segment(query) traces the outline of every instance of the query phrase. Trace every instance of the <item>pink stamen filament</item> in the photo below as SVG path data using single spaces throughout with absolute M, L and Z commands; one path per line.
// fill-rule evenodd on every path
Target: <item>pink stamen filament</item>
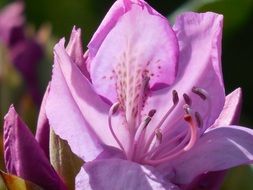
M 158 155 L 170 145 L 173 143 L 174 143 L 180 139 L 184 136 L 188 134 L 189 134 L 189 130 L 188 129 L 186 133 L 185 129 L 182 133 L 180 133 L 173 138 L 166 142 L 155 148 L 153 148 L 144 155 L 143 155 L 142 159 L 144 159 L 146 157 L 148 158 L 154 155 Z
M 144 120 L 142 121 L 135 134 L 134 139 L 134 152 L 135 150 L 134 154 L 136 154 L 136 152 L 138 152 L 137 155 L 133 155 L 135 156 L 135 159 L 139 159 L 139 155 L 142 155 L 143 151 L 142 152 L 143 148 L 140 149 L 138 148 L 143 146 L 142 144 L 145 136 L 146 130 L 146 128 L 150 122 L 152 118 L 156 112 L 156 110 L 150 110 L 148 114 Z
M 153 132 L 148 139 L 148 140 L 144 148 L 144 152 L 147 152 L 152 144 L 152 142 L 155 136 L 155 130 L 160 129 L 168 117 L 170 115 L 177 105 L 179 101 L 178 98 L 177 92 L 174 89 L 173 94 L 173 104 L 172 106 L 167 112 L 157 126 Z
M 190 130 L 187 130 L 187 133 L 182 141 L 180 141 L 180 143 L 174 147 L 168 152 L 165 153 L 167 154 L 163 154 L 162 155 L 161 150 L 159 154 L 157 153 L 152 155 L 154 156 L 150 157 L 154 160 L 160 159 L 174 154 L 181 150 L 182 149 L 183 149 L 186 143 L 189 142 L 190 134 L 191 136 Z
M 187 114 L 184 117 L 185 121 L 189 124 L 190 130 L 190 139 L 189 141 L 183 148 L 179 149 L 179 145 L 173 150 L 172 150 L 164 156 L 162 158 L 158 159 L 145 159 L 144 158 L 143 163 L 148 164 L 158 164 L 162 163 L 166 161 L 168 161 L 185 152 L 192 148 L 192 147 L 195 143 L 197 139 L 197 127 L 194 123 L 192 118 L 191 115 Z M 181 143 L 179 144 L 181 144 L 180 146 L 183 144 Z M 188 136 L 187 134 L 186 138 Z
M 117 103 L 114 103 L 111 107 L 109 111 L 108 118 L 108 123 L 110 131 L 113 137 L 119 146 L 126 155 L 126 152 L 122 144 L 116 135 L 113 129 L 112 124 L 112 115 L 115 114 L 119 107 L 119 102 L 115 102 Z

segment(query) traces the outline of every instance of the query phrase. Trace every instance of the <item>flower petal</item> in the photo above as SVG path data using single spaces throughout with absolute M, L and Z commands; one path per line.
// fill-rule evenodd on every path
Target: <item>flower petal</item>
M 64 40 L 61 40 L 55 47 L 55 61 L 51 85 L 49 94 L 46 105 L 46 112 L 50 125 L 58 136 L 59 135 L 62 139 L 67 140 L 73 152 L 86 161 L 92 160 L 104 150 L 102 143 L 116 147 L 117 147 L 116 141 L 113 138 L 107 125 L 107 117 L 109 110 L 109 108 L 94 91 L 88 79 L 81 73 L 76 64 L 72 62 L 64 47 Z M 121 134 L 126 134 L 122 129 Z
M 94 34 L 91 40 L 88 45 L 89 53 L 90 57 L 93 58 L 96 54 L 103 41 L 112 28 L 114 27 L 118 20 L 127 10 L 127 2 L 129 2 L 129 0 L 117 0 L 112 6 L 101 23 L 97 30 Z
M 36 130 L 35 138 L 40 145 L 42 149 L 43 149 L 47 157 L 49 158 L 49 135 L 50 129 L 48 121 L 46 114 L 46 112 L 45 107 L 48 95 L 48 93 L 50 88 L 50 84 L 48 84 L 47 88 L 42 101 L 39 114 L 38 119 Z
M 171 179 L 174 183 L 185 184 L 190 183 L 196 176 L 212 171 L 218 171 L 227 169 L 236 166 L 243 164 L 251 163 L 253 160 L 253 130 L 247 128 L 235 126 L 230 126 L 228 127 L 220 127 L 212 129 L 206 133 L 201 137 L 193 148 L 176 159 L 170 163 L 170 166 L 175 175 Z M 161 167 L 165 173 L 170 171 L 165 167 Z
M 176 37 L 166 18 L 163 17 L 152 9 L 149 5 L 140 1 L 139 4 L 132 3 L 130 9 L 120 17 L 114 27 L 110 31 L 101 44 L 96 55 L 90 64 L 90 73 L 92 82 L 97 92 L 114 103 L 119 95 L 119 87 L 114 84 L 122 82 L 123 88 L 129 89 L 130 94 L 131 88 L 135 88 L 134 84 L 142 84 L 144 81 L 143 77 L 150 77 L 149 84 L 151 89 L 155 89 L 161 85 L 169 85 L 174 81 L 176 74 L 176 67 L 178 55 L 178 46 Z M 126 82 L 125 87 L 124 82 Z
M 81 29 L 74 26 L 72 30 L 72 31 L 69 42 L 66 48 L 67 53 L 69 54 L 73 62 L 77 64 L 80 69 L 85 76 L 85 77 L 89 79 L 89 74 L 87 70 L 85 60 L 83 56 L 82 38 L 81 37 Z
M 226 97 L 225 104 L 222 111 L 220 115 L 212 127 L 212 128 L 221 126 L 225 126 L 233 124 L 238 124 L 239 122 L 240 113 L 242 101 L 242 92 L 240 88 L 237 89 L 228 95 Z
M 169 126 L 181 117 L 182 124 L 173 126 L 176 127 L 180 126 L 183 128 L 187 128 L 183 119 L 184 111 L 182 107 L 185 103 L 183 99 L 183 94 L 186 93 L 191 99 L 192 104 L 191 108 L 195 111 L 199 112 L 202 116 L 206 127 L 203 130 L 211 125 L 219 115 L 223 107 L 225 99 L 224 87 L 222 79 L 221 66 L 221 39 L 223 16 L 213 13 L 185 13 L 177 18 L 176 23 L 173 28 L 175 30 L 179 43 L 179 47 L 180 51 L 179 56 L 178 74 L 175 83 L 171 87 L 153 92 L 147 100 L 145 110 L 146 114 L 150 109 L 158 109 L 150 124 L 150 126 L 156 127 L 159 122 L 172 105 L 173 103 L 172 91 L 177 90 L 179 97 L 179 103 L 170 116 L 165 122 L 163 126 Z M 208 99 L 206 100 L 201 99 L 198 95 L 192 92 L 192 87 L 199 87 L 208 92 Z M 150 131 L 154 131 L 154 128 L 150 127 Z
M 44 188 L 50 190 L 64 190 L 66 189 L 63 183 L 54 170 L 47 159 L 43 151 L 38 144 L 31 133 L 26 126 L 21 120 L 15 111 L 13 106 L 11 106 L 8 113 L 5 118 L 4 129 L 4 147 L 5 151 L 4 153 L 5 161 L 7 172 L 21 177 L 34 183 L 39 185 Z
M 178 187 L 168 181 L 165 182 L 159 175 L 154 173 L 153 169 L 146 166 L 142 166 L 133 162 L 128 161 L 124 160 L 110 159 L 101 160 L 89 162 L 84 165 L 79 173 L 76 178 L 76 190 L 84 190 L 82 189 L 91 190 L 116 190 L 120 189 L 125 190 L 129 189 L 148 190 L 175 190 L 179 189 Z

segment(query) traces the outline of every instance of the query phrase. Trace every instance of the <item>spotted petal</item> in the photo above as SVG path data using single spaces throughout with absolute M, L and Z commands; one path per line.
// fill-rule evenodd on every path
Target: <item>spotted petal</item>
M 149 5 L 139 0 L 138 3 L 132 3 L 128 11 L 119 18 L 117 24 L 110 30 L 100 46 L 94 58 L 90 64 L 90 69 L 91 79 L 96 90 L 99 94 L 108 99 L 113 103 L 117 100 L 124 101 L 128 104 L 137 99 L 137 104 L 142 101 L 137 98 L 138 94 L 142 95 L 141 89 L 146 77 L 150 77 L 149 84 L 151 88 L 156 89 L 162 85 L 169 85 L 174 81 L 176 74 L 176 68 L 178 52 L 178 46 L 176 37 L 169 24 L 166 18 L 163 17 L 152 9 Z M 125 100 L 124 97 L 125 97 L 132 100 Z
M 145 111 L 147 112 L 152 109 L 157 109 L 157 113 L 153 118 L 150 124 L 150 131 L 153 131 L 161 119 L 173 104 L 172 90 L 177 90 L 179 97 L 179 103 L 165 122 L 163 126 L 168 126 L 168 130 L 172 131 L 171 127 L 177 128 L 187 128 L 183 119 L 184 112 L 183 107 L 185 103 L 183 96 L 184 93 L 188 95 L 191 99 L 192 105 L 192 109 L 200 113 L 204 124 L 205 129 L 211 126 L 219 115 L 223 107 L 225 100 L 224 88 L 221 70 L 221 40 L 223 17 L 220 15 L 213 13 L 184 13 L 178 17 L 174 26 L 173 29 L 176 33 L 179 43 L 179 47 L 180 51 L 179 56 L 178 73 L 175 83 L 169 88 L 163 89 L 153 93 L 147 101 Z M 208 94 L 207 100 L 203 100 L 200 96 L 192 92 L 193 87 L 199 87 L 205 90 Z M 181 118 L 182 122 L 177 125 L 174 123 Z

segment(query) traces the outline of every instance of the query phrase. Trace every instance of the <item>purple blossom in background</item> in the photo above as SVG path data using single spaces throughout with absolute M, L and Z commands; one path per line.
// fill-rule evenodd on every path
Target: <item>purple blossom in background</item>
M 25 178 L 46 188 L 64 189 L 64 186 L 50 166 L 47 159 L 48 151 L 49 127 L 70 145 L 72 151 L 85 162 L 76 178 L 76 190 L 137 189 L 141 190 L 184 189 L 219 189 L 226 169 L 239 165 L 251 163 L 253 159 L 253 130 L 236 125 L 239 119 L 241 102 L 241 91 L 240 87 L 225 97 L 221 66 L 221 40 L 223 19 L 222 15 L 211 13 L 183 13 L 176 20 L 172 28 L 167 19 L 158 13 L 143 0 L 117 0 L 109 11 L 88 45 L 88 50 L 83 54 L 81 38 L 81 30 L 74 27 L 68 44 L 65 49 L 63 38 L 55 47 L 54 52 L 55 56 L 52 79 L 43 100 L 37 128 L 36 142 L 19 118 L 12 107 L 5 118 L 4 135 L 5 156 L 7 171 Z M 37 168 L 43 168 L 42 172 L 30 171 L 37 162 Z M 36 163 L 27 164 L 30 156 Z M 34 151 L 28 150 L 38 150 L 40 156 L 36 158 Z M 45 183 L 52 183 L 51 187 L 45 187 Z M 43 182 L 37 179 L 47 176 Z M 44 151 L 39 147 L 38 142 Z
M 17 69 L 21 74 L 24 79 L 28 89 L 32 97 L 37 105 L 40 105 L 41 97 L 41 93 L 39 87 L 37 75 L 37 70 L 38 64 L 41 59 L 43 55 L 43 51 L 41 46 L 37 43 L 35 39 L 29 38 L 25 35 L 24 28 L 25 20 L 23 14 L 24 7 L 23 3 L 19 2 L 15 2 L 2 9 L 0 13 L 0 41 L 8 48 L 11 61 Z

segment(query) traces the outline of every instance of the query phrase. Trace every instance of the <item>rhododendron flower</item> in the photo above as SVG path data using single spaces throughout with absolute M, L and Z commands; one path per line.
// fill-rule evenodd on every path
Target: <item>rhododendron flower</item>
M 81 31 L 74 28 L 67 48 L 64 47 L 64 38 L 55 47 L 55 60 L 51 84 L 46 104 L 46 112 L 50 125 L 60 137 L 67 140 L 73 152 L 86 161 L 76 179 L 76 189 L 169 189 L 178 188 L 173 183 L 185 188 L 197 177 L 212 171 L 221 171 L 241 164 L 250 163 L 253 158 L 253 131 L 243 127 L 232 125 L 238 119 L 241 94 L 241 90 L 237 89 L 229 95 L 225 97 L 221 66 L 221 40 L 223 16 L 215 13 L 186 13 L 179 16 L 172 28 L 167 20 L 142 0 L 117 0 L 109 11 L 88 45 L 88 49 L 83 58 L 80 35 Z
M 37 66 L 43 55 L 43 51 L 42 48 L 35 39 L 27 37 L 25 34 L 25 20 L 23 14 L 24 6 L 22 2 L 17 2 L 10 4 L 0 11 L 0 43 L 2 43 L 7 47 L 11 61 L 18 71 L 20 72 L 26 83 L 29 91 L 31 95 L 35 102 L 39 105 L 41 100 L 41 93 L 39 88 L 36 70 Z
M 52 79 L 42 106 L 39 121 L 37 137 L 43 146 L 47 147 L 48 136 L 47 136 L 49 125 L 55 133 L 68 142 L 73 152 L 85 162 L 76 178 L 76 189 L 139 189 L 143 190 L 156 189 L 192 189 L 197 188 L 203 176 L 210 174 L 209 172 L 220 171 L 242 164 L 250 163 L 253 159 L 253 130 L 234 125 L 238 121 L 242 90 L 238 89 L 225 97 L 221 66 L 221 41 L 223 16 L 213 13 L 186 13 L 179 16 L 172 28 L 167 19 L 158 13 L 143 0 L 117 0 L 109 11 L 88 45 L 88 49 L 84 55 L 81 40 L 81 30 L 74 27 L 68 44 L 65 48 L 63 39 L 54 47 L 55 58 Z M 209 184 L 208 188 L 218 188 L 217 185 Z

